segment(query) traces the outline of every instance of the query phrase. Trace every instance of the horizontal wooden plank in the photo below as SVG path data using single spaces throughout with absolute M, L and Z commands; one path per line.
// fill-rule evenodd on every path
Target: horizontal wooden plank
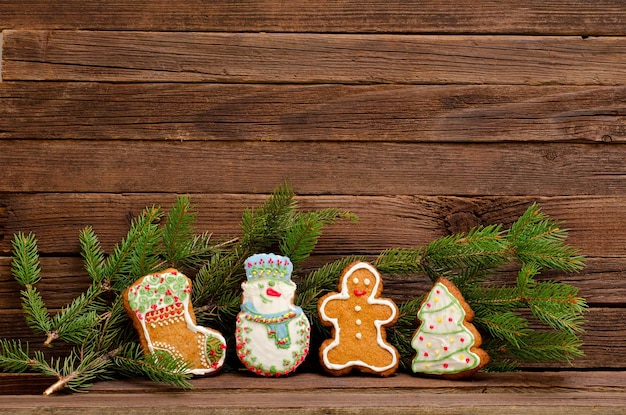
M 457 142 L 549 141 L 626 142 L 626 86 L 608 87 L 568 86 L 334 85 L 246 85 L 158 83 L 136 84 L 83 83 L 79 82 L 1 82 L 0 87 L 0 139 L 58 139 L 194 140 L 338 141 Z
M 332 377 L 310 373 L 300 373 L 293 376 L 269 380 L 249 375 L 243 372 L 220 374 L 216 377 L 197 377 L 191 380 L 194 393 L 237 393 L 242 391 L 272 393 L 283 391 L 296 392 L 313 392 L 324 393 L 336 391 L 349 392 L 366 391 L 372 394 L 391 392 L 424 394 L 452 392 L 459 395 L 480 393 L 495 394 L 515 391 L 520 394 L 533 393 L 574 393 L 578 392 L 615 393 L 624 392 L 626 372 L 578 371 L 553 371 L 549 372 L 479 373 L 473 376 L 470 381 L 454 381 L 422 377 L 401 373 L 383 380 L 374 377 L 356 376 Z M 112 381 L 97 382 L 89 390 L 91 398 L 97 399 L 104 394 L 144 394 L 167 393 L 180 391 L 173 387 L 140 379 L 117 379 Z M 37 374 L 0 374 L 0 395 L 36 395 L 42 393 L 51 382 L 51 378 Z
M 299 194 L 406 195 L 436 195 L 493 196 L 522 195 L 555 196 L 583 195 L 626 196 L 625 165 L 626 150 L 625 146 L 606 144 L 554 144 L 520 143 L 481 144 L 379 143 L 375 145 L 356 142 L 144 142 L 51 140 L 47 141 L 16 141 L 2 140 L 0 144 L 0 162 L 5 180 L 0 182 L 0 192 L 100 192 L 233 193 L 251 193 L 270 192 L 281 183 L 291 180 Z
M 481 374 L 469 381 L 450 381 L 426 380 L 415 376 L 399 375 L 391 378 L 377 379 L 353 376 L 338 378 L 316 375 L 298 375 L 281 379 L 266 379 L 238 374 L 225 374 L 193 381 L 196 391 L 179 393 L 155 386 L 137 394 L 133 387 L 137 382 L 114 381 L 97 384 L 91 394 L 61 395 L 53 397 L 6 395 L 0 396 L 0 404 L 8 414 L 26 414 L 39 413 L 44 407 L 47 414 L 141 414 L 163 411 L 173 414 L 290 414 L 294 412 L 309 414 L 468 414 L 490 414 L 502 411 L 513 415 L 530 413 L 537 414 L 618 414 L 625 409 L 626 392 L 620 389 L 613 391 L 596 391 L 583 380 L 587 377 L 610 379 L 611 373 L 595 372 L 585 373 L 558 373 Z M 224 393 L 237 393 L 237 399 L 227 399 Z M 562 391 L 560 385 L 569 385 L 571 390 Z M 297 387 L 306 381 L 306 388 Z M 111 389 L 96 388 L 100 385 Z M 616 378 L 623 377 L 619 372 Z M 509 390 L 503 389 L 510 384 Z
M 422 84 L 527 84 L 622 85 L 626 76 L 626 39 L 620 37 L 583 38 L 579 37 L 495 36 L 446 36 L 370 35 L 242 33 L 57 31 L 18 31 L 8 30 L 3 32 L 2 80 L 56 80 L 130 82 L 308 83 L 335 83 L 348 84 L 381 83 Z
M 522 3 L 512 0 L 476 0 L 461 3 L 438 0 L 409 0 L 336 2 L 331 0 L 305 1 L 240 1 L 216 0 L 209 3 L 201 0 L 141 0 L 130 3 L 119 0 L 108 1 L 104 3 L 73 0 L 58 2 L 47 0 L 4 0 L 0 5 L 0 29 L 82 29 L 127 30 L 218 31 L 359 32 L 440 33 L 492 33 L 592 35 L 603 34 L 625 35 L 626 11 L 621 0 L 597 0 L 592 3 L 582 0 L 529 0 Z
M 298 203 L 303 211 L 334 207 L 353 212 L 360 218 L 358 223 L 342 222 L 327 228 L 316 249 L 316 254 L 333 256 L 355 254 L 374 255 L 390 247 L 422 246 L 439 237 L 453 233 L 466 232 L 472 227 L 481 225 L 502 224 L 508 228 L 535 200 L 550 217 L 563 222 L 569 230 L 568 243 L 578 248 L 585 256 L 598 258 L 591 271 L 602 278 L 618 278 L 626 256 L 626 233 L 621 231 L 626 220 L 626 198 L 613 196 L 541 197 L 537 196 L 475 197 L 426 196 L 420 195 L 394 196 L 309 195 L 300 183 L 294 182 Z M 78 234 L 84 226 L 92 226 L 106 251 L 110 252 L 114 245 L 124 237 L 128 229 L 130 218 L 137 216 L 144 207 L 156 205 L 167 211 L 174 203 L 176 195 L 164 193 L 110 194 L 0 193 L 0 256 L 10 253 L 12 236 L 18 232 L 34 232 L 37 236 L 41 252 L 47 256 L 77 255 L 79 251 Z M 260 206 L 268 195 L 260 194 L 228 194 L 192 194 L 190 198 L 197 211 L 196 225 L 198 232 L 210 232 L 218 239 L 239 236 L 241 216 L 245 209 Z M 66 266 L 62 261 L 58 267 Z

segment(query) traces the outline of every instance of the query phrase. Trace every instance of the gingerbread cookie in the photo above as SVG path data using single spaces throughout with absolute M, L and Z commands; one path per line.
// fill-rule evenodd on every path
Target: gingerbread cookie
M 190 363 L 189 373 L 196 375 L 204 375 L 218 371 L 223 365 L 225 358 L 226 341 L 218 331 L 195 325 L 196 321 L 191 302 L 191 280 L 177 270 L 170 268 L 158 273 L 147 275 L 134 282 L 123 294 L 125 308 L 139 335 L 141 346 L 145 353 L 152 353 L 158 350 L 169 352 L 175 357 L 182 358 Z
M 412 339 L 412 347 L 417 351 L 412 363 L 412 372 L 438 376 L 446 378 L 460 378 L 470 376 L 489 362 L 489 356 L 484 350 L 479 348 L 483 340 L 471 321 L 475 315 L 456 286 L 445 278 L 439 278 L 422 304 L 417 316 L 421 322 Z
M 235 338 L 238 357 L 245 367 L 254 373 L 265 376 L 279 376 L 291 373 L 304 361 L 309 352 L 310 334 L 310 323 L 300 307 L 295 306 L 293 302 L 297 286 L 291 279 L 293 266 L 289 258 L 272 254 L 258 254 L 247 258 L 245 265 L 247 281 L 241 284 L 243 290 L 241 310 L 237 317 Z
M 386 328 L 394 324 L 398 317 L 398 308 L 391 299 L 380 298 L 382 290 L 382 280 L 377 270 L 367 262 L 356 262 L 349 265 L 343 272 L 338 285 L 339 292 L 329 293 L 318 300 L 318 309 L 321 322 L 325 325 L 331 327 L 332 338 L 323 341 L 319 353 L 321 365 L 329 373 L 337 376 L 347 374 L 353 369 L 382 376 L 390 376 L 398 369 L 399 355 L 395 347 L 386 341 Z

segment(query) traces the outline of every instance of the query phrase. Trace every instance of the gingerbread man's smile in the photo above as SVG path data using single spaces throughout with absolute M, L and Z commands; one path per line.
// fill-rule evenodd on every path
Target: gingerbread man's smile
M 359 297 L 367 294 L 367 291 L 365 290 L 360 290 L 356 289 L 352 292 L 354 292 L 354 295 Z

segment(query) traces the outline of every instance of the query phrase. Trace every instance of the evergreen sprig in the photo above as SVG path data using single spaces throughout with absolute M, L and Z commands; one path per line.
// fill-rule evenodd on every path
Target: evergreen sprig
M 492 356 L 492 367 L 500 367 L 508 370 L 523 362 L 567 361 L 582 354 L 579 334 L 583 332 L 585 300 L 579 296 L 577 288 L 566 283 L 551 281 L 537 281 L 537 277 L 543 269 L 550 269 L 565 272 L 577 272 L 584 267 L 584 257 L 574 248 L 565 244 L 567 233 L 560 223 L 551 219 L 541 211 L 537 204 L 533 204 L 508 229 L 503 230 L 500 224 L 474 228 L 467 233 L 443 237 L 420 248 L 384 251 L 375 262 L 381 270 L 391 275 L 403 275 L 407 273 L 424 274 L 434 281 L 440 276 L 445 276 L 457 285 L 475 313 L 475 325 L 486 339 L 484 347 Z M 409 327 L 416 328 L 416 322 L 411 325 L 410 318 L 417 315 L 421 303 L 412 300 L 400 305 L 403 315 L 396 328 L 392 328 L 392 341 L 403 356 L 412 356 Z M 499 268 L 510 262 L 520 263 L 520 269 L 514 286 L 493 283 L 488 277 L 497 274 Z M 415 258 L 416 264 L 403 264 L 401 260 Z M 540 331 L 530 328 L 538 324 L 545 327 Z M 402 319 L 408 316 L 409 321 Z
M 84 267 L 92 282 L 83 292 L 51 317 L 36 286 L 41 279 L 37 242 L 34 235 L 16 234 L 13 241 L 12 271 L 15 278 L 22 286 L 22 304 L 29 327 L 37 333 L 46 335 L 45 346 L 55 341 L 63 341 L 73 346 L 68 356 L 49 358 L 41 350 L 30 355 L 28 345 L 4 339 L 0 345 L 0 369 L 18 371 L 33 370 L 59 379 L 44 392 L 49 394 L 65 388 L 74 391 L 85 390 L 95 381 L 129 373 L 178 386 L 188 387 L 185 362 L 164 356 L 146 356 L 138 352 L 137 337 L 123 307 L 122 292 L 139 277 L 157 271 L 166 265 L 181 266 L 194 262 L 219 250 L 218 245 L 212 246 L 204 235 L 197 235 L 191 231 L 194 217 L 186 197 L 180 197 L 165 219 L 165 230 L 160 225 L 164 214 L 159 207 L 147 208 L 132 221 L 128 233 L 109 255 L 105 254 L 95 233 L 90 226 L 80 231 L 79 238 Z

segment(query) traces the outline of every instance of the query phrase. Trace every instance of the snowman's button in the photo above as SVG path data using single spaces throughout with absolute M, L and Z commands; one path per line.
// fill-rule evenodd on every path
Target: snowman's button
M 357 333 L 356 333 L 355 337 L 360 340 L 362 338 L 362 334 L 359 332 Z
M 362 307 L 361 309 L 361 306 L 357 305 L 358 306 L 355 306 L 354 310 L 358 312 L 361 311 Z
M 359 319 L 356 320 L 356 325 L 361 325 L 362 323 L 363 322 Z

